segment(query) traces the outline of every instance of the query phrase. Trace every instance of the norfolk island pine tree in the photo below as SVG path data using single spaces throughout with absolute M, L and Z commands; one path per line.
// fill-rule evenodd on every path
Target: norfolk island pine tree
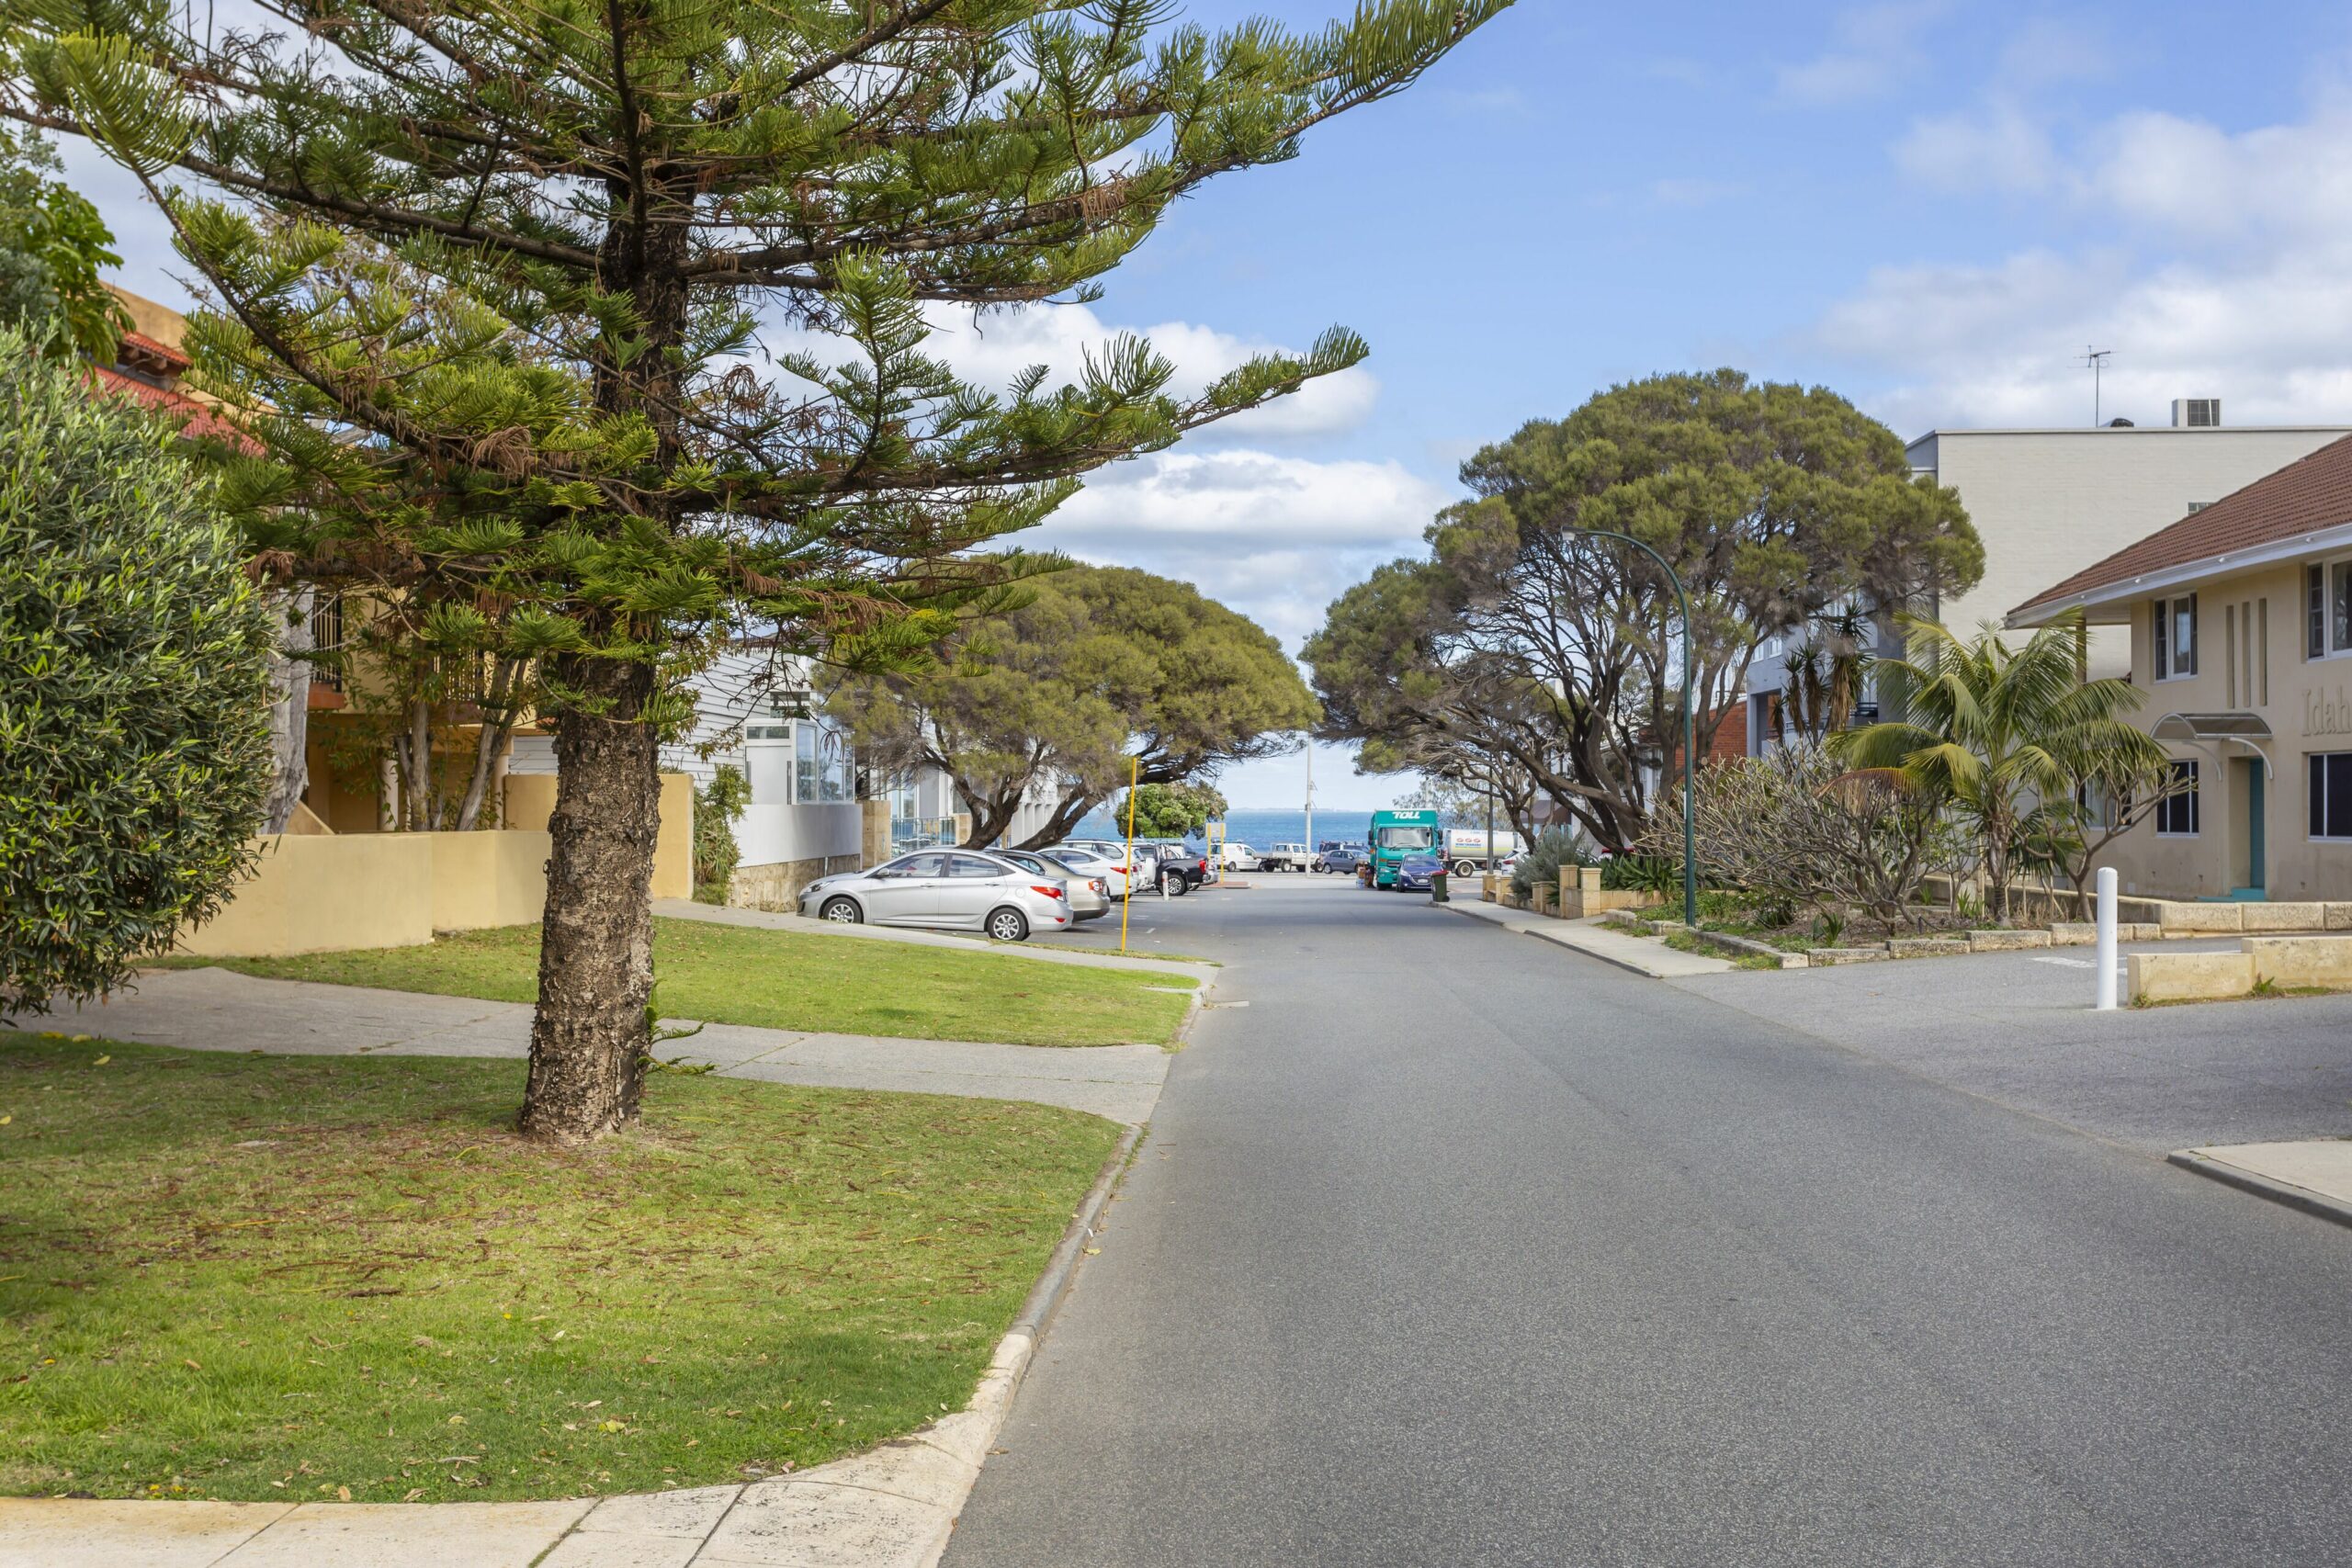
M 417 570 L 470 579 L 507 651 L 537 660 L 560 768 L 524 1131 L 562 1142 L 594 1138 L 633 1121 L 648 1055 L 658 731 L 681 715 L 677 673 L 747 626 L 851 664 L 915 661 L 967 612 L 997 608 L 1036 559 L 974 552 L 1046 516 L 1091 468 L 1148 450 L 1358 361 L 1363 344 L 1334 328 L 1306 355 L 1261 356 L 1186 401 L 1165 391 L 1171 367 L 1135 338 L 1108 344 L 1075 385 L 1048 390 L 1040 367 L 1001 395 L 968 386 L 922 353 L 926 301 L 983 309 L 1098 296 L 1096 280 L 1144 240 L 1171 202 L 1218 174 L 1289 158 L 1317 123 L 1403 88 L 1509 0 L 1379 0 L 1311 34 L 1251 21 L 1217 34 L 1177 25 L 1163 0 L 708 1 L 485 0 L 440 11 L 375 0 L 260 0 L 291 34 L 266 41 L 153 0 L 0 0 L 6 25 L 0 113 L 96 141 L 147 185 L 222 309 L 195 334 L 200 367 L 252 420 L 267 457 L 222 456 L 259 552 L 335 556 L 358 499 L 424 481 L 404 506 L 358 507 Z M 762 306 L 849 346 L 845 363 L 795 354 L 765 378 L 751 358 Z

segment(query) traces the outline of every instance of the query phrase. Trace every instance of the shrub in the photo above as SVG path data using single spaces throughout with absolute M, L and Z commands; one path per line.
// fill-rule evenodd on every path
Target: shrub
M 1701 859 L 1715 880 L 1744 891 L 1750 904 L 1794 918 L 1798 908 L 1859 908 L 1885 921 L 1904 919 L 1917 890 L 1938 818 L 1928 796 L 1892 773 L 1850 770 L 1816 746 L 1788 746 L 1762 757 L 1712 766 L 1700 778 L 1696 837 Z M 1641 847 L 1655 852 L 1681 845 L 1679 800 L 1664 803 Z
M 1510 886 L 1516 898 L 1530 899 L 1536 886 L 1556 888 L 1560 868 L 1569 865 L 1589 865 L 1594 862 L 1591 853 L 1571 829 L 1556 828 L 1539 833 L 1512 873 Z
M 0 327 L 0 1012 L 47 1011 L 54 997 L 83 1001 L 122 985 L 139 958 L 169 949 L 180 927 L 209 919 L 250 864 L 274 764 L 268 728 L 273 626 L 260 592 L 246 577 L 235 536 L 212 507 L 209 488 L 174 449 L 174 434 L 134 404 L 99 398 L 80 371 L 39 361 L 23 333 Z
M 1602 864 L 1602 886 L 1607 890 L 1637 892 L 1650 897 L 1663 897 L 1679 893 L 1681 886 L 1681 863 L 1679 855 L 1631 853 L 1616 855 Z M 1679 824 L 1675 832 L 1675 842 L 1679 843 Z
M 722 906 L 729 901 L 732 875 L 740 862 L 741 851 L 730 826 L 750 799 L 747 776 L 733 765 L 722 765 L 716 769 L 710 784 L 695 792 L 694 819 L 695 900 Z

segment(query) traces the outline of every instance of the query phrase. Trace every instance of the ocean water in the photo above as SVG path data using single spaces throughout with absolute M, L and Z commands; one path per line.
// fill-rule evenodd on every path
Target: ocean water
M 1307 842 L 1305 813 L 1300 810 L 1236 810 L 1225 818 L 1224 838 L 1261 850 L 1276 842 Z M 1329 840 L 1362 843 L 1366 840 L 1373 812 L 1369 809 L 1317 808 L 1314 815 L 1314 844 Z M 1107 812 L 1098 812 L 1086 819 L 1074 833 L 1073 837 L 1117 839 L 1124 836 L 1124 824 L 1114 822 Z M 1508 822 L 1498 822 L 1498 830 L 1509 831 Z

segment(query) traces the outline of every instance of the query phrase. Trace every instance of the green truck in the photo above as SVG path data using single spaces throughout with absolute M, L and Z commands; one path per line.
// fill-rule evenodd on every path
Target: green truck
M 1373 815 L 1367 840 L 1375 887 L 1396 886 L 1398 867 L 1406 859 L 1417 857 L 1438 858 L 1442 853 L 1443 836 L 1440 815 L 1436 810 L 1379 810 Z

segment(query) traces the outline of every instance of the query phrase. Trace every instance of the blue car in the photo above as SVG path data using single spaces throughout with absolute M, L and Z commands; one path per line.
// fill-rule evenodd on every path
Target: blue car
M 1326 872 L 1354 875 L 1365 860 L 1366 851 L 1362 844 L 1327 841 L 1322 847 L 1317 858 L 1318 868 Z
M 1400 862 L 1394 886 L 1402 890 L 1430 890 L 1432 878 L 1442 868 L 1442 863 L 1430 856 L 1414 856 Z

